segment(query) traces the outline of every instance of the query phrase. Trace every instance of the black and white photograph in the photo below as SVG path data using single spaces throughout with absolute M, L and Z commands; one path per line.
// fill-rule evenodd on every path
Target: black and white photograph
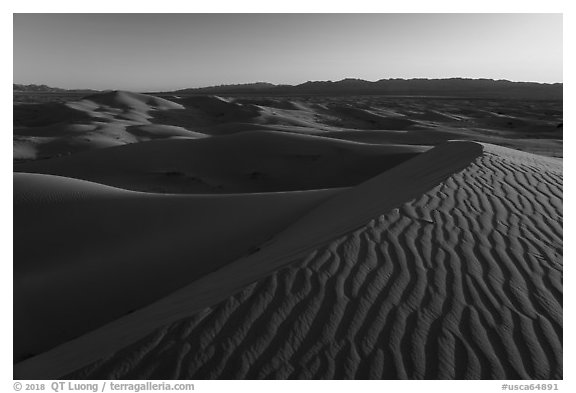
M 214 380 L 516 380 L 492 390 L 522 390 L 526 379 L 540 381 L 541 390 L 562 390 L 563 370 L 563 13 L 328 13 L 191 13 L 139 13 L 136 6 L 131 13 L 13 13 L 13 245 L 12 378 L 16 380 L 84 380 L 195 381 Z

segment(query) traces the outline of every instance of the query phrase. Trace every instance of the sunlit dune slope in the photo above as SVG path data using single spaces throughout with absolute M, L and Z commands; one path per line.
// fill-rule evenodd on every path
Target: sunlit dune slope
M 182 105 L 160 98 L 149 95 L 120 91 L 92 94 L 79 101 L 64 103 L 24 104 L 14 105 L 14 144 L 13 157 L 15 161 L 55 157 L 71 154 L 82 151 L 121 145 L 160 138 L 180 137 L 197 138 L 206 136 L 182 127 L 154 124 L 150 121 L 156 113 L 169 110 L 182 111 Z
M 426 168 L 426 156 L 433 157 L 434 150 L 417 158 L 421 169 L 405 167 L 406 180 L 386 174 L 328 200 L 278 236 L 258 253 L 240 260 L 186 288 L 118 326 L 119 332 L 144 320 L 155 321 L 171 307 L 167 323 L 139 341 L 112 354 L 102 351 L 101 359 L 66 378 L 407 378 L 562 379 L 562 162 L 487 144 L 477 149 L 464 143 L 452 143 L 441 154 L 462 157 L 452 162 L 453 174 L 442 174 L 432 160 Z M 415 175 L 436 185 L 390 206 L 389 199 L 410 189 L 416 191 Z M 319 222 L 323 221 L 336 236 L 325 243 Z M 96 334 L 76 344 L 88 351 L 91 338 L 99 342 L 105 338 Z M 364 213 L 373 213 L 360 227 L 352 217 L 365 217 Z M 218 302 L 227 289 L 235 294 Z M 51 359 L 64 359 L 64 348 Z M 198 310 L 188 318 L 173 318 L 190 312 Z M 115 335 L 113 326 L 106 333 L 109 339 Z M 259 274 L 275 270 L 272 274 L 258 279 Z M 290 254 L 308 241 L 300 253 Z M 340 235 L 345 226 L 351 230 Z M 239 282 L 248 284 L 239 290 Z
M 427 200 L 449 185 L 469 172 L 475 174 L 479 171 L 474 166 L 482 158 L 490 156 L 479 144 L 464 142 L 452 142 L 415 158 L 361 185 L 340 193 L 319 206 L 261 245 L 252 254 L 203 277 L 164 299 L 50 351 L 17 364 L 15 370 L 16 375 L 60 376 L 129 345 L 155 328 L 176 322 L 192 315 L 210 315 L 220 308 L 219 304 L 245 304 L 244 312 L 234 314 L 234 318 L 244 316 L 253 322 L 252 303 L 228 297 L 243 292 L 246 286 L 265 280 L 273 280 L 283 274 L 283 266 L 299 271 L 302 260 L 312 260 L 326 249 L 340 261 L 341 268 L 375 273 L 377 268 L 388 269 L 393 265 L 403 266 L 410 262 L 409 252 L 413 252 L 409 240 L 390 244 L 403 248 L 408 247 L 403 253 L 398 249 L 393 261 L 368 257 L 372 251 L 361 248 L 363 257 L 356 261 L 353 253 L 333 248 L 333 244 L 351 236 L 373 218 L 388 214 L 398 214 L 398 207 L 407 206 L 422 198 Z M 380 278 L 370 285 L 357 287 L 356 295 L 340 292 L 347 277 L 335 278 L 336 271 L 309 271 L 300 276 L 298 287 L 302 288 L 323 283 L 320 291 L 333 294 L 321 308 L 330 314 L 332 307 L 340 307 L 355 297 L 374 296 L 381 292 L 365 291 L 375 285 L 392 285 L 391 277 L 371 274 L 361 277 Z M 269 323 L 281 322 L 286 328 L 273 339 L 276 344 L 295 337 L 290 331 L 298 319 L 283 319 L 288 314 L 279 314 L 271 307 L 257 320 Z M 424 225 L 429 229 L 437 226 L 441 231 L 447 219 L 440 208 L 436 221 L 417 210 L 412 214 L 414 225 Z M 286 301 L 291 302 L 300 296 L 294 288 L 296 297 L 282 295 L 279 291 L 272 304 L 280 306 Z M 131 363 L 125 368 L 137 370 L 142 361 L 129 356 L 125 360 Z M 410 237 L 417 241 L 431 241 L 429 237 L 418 238 L 419 232 L 409 231 Z M 449 186 L 446 192 L 446 200 L 460 200 Z M 156 357 L 160 368 L 172 359 L 168 354 L 166 358 Z M 202 341 L 209 345 L 224 345 L 225 341 Z M 356 277 L 348 271 L 343 271 L 353 280 L 349 285 L 355 286 Z M 321 318 L 315 323 L 331 325 L 330 319 Z M 498 173 L 496 166 L 486 166 L 485 171 Z M 443 282 L 439 277 L 435 287 L 441 288 Z M 277 350 L 271 349 L 265 353 L 275 356 Z M 367 262 L 371 267 L 353 267 Z M 492 187 L 498 183 L 496 177 L 491 180 Z M 450 263 L 466 263 L 459 258 Z M 442 259 L 446 254 L 440 253 L 434 257 Z M 192 376 L 195 372 L 191 367 L 187 372 Z M 263 297 L 260 306 L 269 302 Z M 410 285 L 407 293 L 417 287 Z M 224 321 L 232 317 L 224 314 Z M 111 362 L 112 370 L 119 370 Z M 392 296 L 390 291 L 385 291 L 386 296 Z M 372 318 L 362 323 L 373 323 Z M 307 335 L 306 328 L 299 333 Z M 411 273 L 409 281 L 416 279 Z M 312 301 L 311 308 L 319 304 Z M 540 156 L 534 160 L 539 165 Z M 439 288 L 438 297 L 444 293 Z M 207 325 L 208 332 L 214 328 Z M 403 281 L 395 285 L 404 286 Z M 284 364 L 291 364 L 286 358 Z
M 87 108 L 95 104 L 101 107 L 105 107 L 119 109 L 123 109 L 128 112 L 148 113 L 152 110 L 184 109 L 182 105 L 173 102 L 165 99 L 149 95 L 124 91 L 111 91 L 113 92 L 100 93 L 88 96 L 78 103 L 86 103 Z

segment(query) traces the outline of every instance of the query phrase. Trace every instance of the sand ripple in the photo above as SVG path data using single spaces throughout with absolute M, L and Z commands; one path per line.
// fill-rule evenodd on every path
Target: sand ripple
M 464 378 L 501 379 L 562 379 L 562 162 L 487 145 L 484 153 L 464 170 L 453 175 L 430 191 L 374 219 L 361 228 L 337 239 L 281 270 L 248 286 L 237 294 L 190 317 L 159 329 L 138 342 L 67 377 L 97 379 L 178 378 L 195 379 L 280 378 L 433 379 Z

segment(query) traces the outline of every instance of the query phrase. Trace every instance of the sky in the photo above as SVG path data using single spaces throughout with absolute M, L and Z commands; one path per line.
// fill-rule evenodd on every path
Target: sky
M 33 83 L 65 88 L 119 89 L 136 91 L 169 90 L 182 88 L 263 81 L 278 84 L 298 84 L 310 80 L 340 80 L 346 78 L 358 78 L 372 81 L 390 78 L 442 78 L 457 77 L 502 79 L 551 83 L 563 81 L 562 54 L 562 14 L 13 14 L 13 82 L 27 84 Z

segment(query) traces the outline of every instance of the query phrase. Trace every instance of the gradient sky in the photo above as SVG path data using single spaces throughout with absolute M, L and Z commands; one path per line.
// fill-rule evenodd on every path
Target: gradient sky
M 14 83 L 34 83 L 66 88 L 120 89 L 139 91 L 161 90 L 258 81 L 295 84 L 311 80 L 339 80 L 347 77 L 374 80 L 385 78 L 435 78 L 458 77 L 505 79 L 517 81 L 562 82 L 562 14 L 14 14 Z

